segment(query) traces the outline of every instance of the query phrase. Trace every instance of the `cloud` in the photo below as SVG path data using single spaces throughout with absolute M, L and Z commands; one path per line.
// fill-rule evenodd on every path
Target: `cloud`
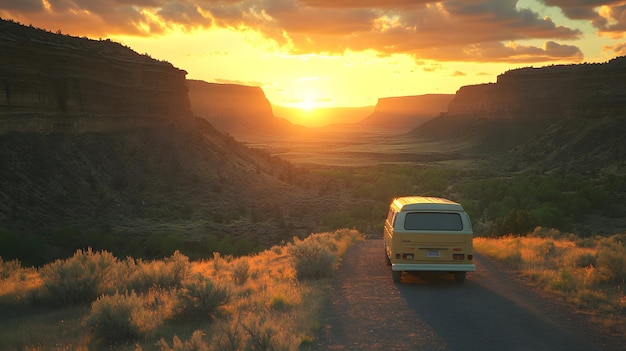
M 605 46 L 603 47 L 603 51 L 608 52 L 612 52 L 616 54 L 618 56 L 625 56 L 626 54 L 626 42 L 624 42 L 611 46 Z
M 176 28 L 186 29 L 219 27 L 256 31 L 294 54 L 314 53 L 341 54 L 347 50 L 357 51 L 374 50 L 381 55 L 410 54 L 418 61 L 425 59 L 474 61 L 491 60 L 499 62 L 526 62 L 536 55 L 536 61 L 563 60 L 578 60 L 582 54 L 577 48 L 555 43 L 560 40 L 576 40 L 582 35 L 579 30 L 559 25 L 529 9 L 517 9 L 517 0 L 341 0 L 67 0 L 47 0 L 45 7 L 42 0 L 0 0 L 0 15 L 51 30 L 61 29 L 65 33 L 98 37 L 118 34 L 141 35 L 160 35 Z M 543 0 L 546 5 L 561 7 L 568 16 L 597 21 L 597 26 L 605 31 L 618 31 L 621 23 L 613 18 L 602 17 L 589 3 L 612 4 L 618 2 Z M 548 42 L 545 47 L 536 47 L 505 44 L 538 39 Z M 615 5 L 611 16 L 619 15 L 620 6 Z
M 560 8 L 565 16 L 571 19 L 580 20 L 588 20 L 594 27 L 598 29 L 599 34 L 617 38 L 626 36 L 626 5 L 623 0 L 552 0 L 542 0 L 543 3 L 549 6 L 556 6 Z
M 41 0 L 22 0 L 18 1 L 12 0 L 0 0 L 0 9 L 8 10 L 12 11 L 28 13 L 42 11 L 44 8 L 43 4 Z
M 440 61 L 484 62 L 523 63 L 533 63 L 559 61 L 570 61 L 579 62 L 583 61 L 584 56 L 578 47 L 574 46 L 558 44 L 552 41 L 548 41 L 541 47 L 511 43 L 492 42 L 469 45 L 461 47 L 443 47 L 427 49 L 415 52 L 414 55 L 421 57 L 427 56 Z
M 343 0 L 339 1 L 335 0 L 301 0 L 302 4 L 309 7 L 342 9 L 363 8 L 393 8 L 395 9 L 410 8 L 423 5 L 434 1 L 430 0 L 389 0 L 385 1 L 377 0 Z

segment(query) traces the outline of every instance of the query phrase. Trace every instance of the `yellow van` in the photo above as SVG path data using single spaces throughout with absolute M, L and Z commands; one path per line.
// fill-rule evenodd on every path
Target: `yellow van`
M 466 273 L 476 271 L 473 261 L 473 231 L 469 216 L 460 204 L 446 199 L 433 197 L 408 196 L 395 198 L 391 203 L 384 227 L 384 243 L 388 264 L 391 265 L 393 282 L 400 282 L 402 272 L 438 272 L 454 274 L 456 282 L 462 283 L 465 279 Z

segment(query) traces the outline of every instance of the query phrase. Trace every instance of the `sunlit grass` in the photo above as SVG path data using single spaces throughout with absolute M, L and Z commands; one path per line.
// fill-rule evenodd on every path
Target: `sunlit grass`
M 337 258 L 329 269 L 334 271 L 340 258 L 350 245 L 361 238 L 361 234 L 352 230 L 340 230 L 333 232 L 313 234 L 305 239 L 283 244 L 251 256 L 235 257 L 215 254 L 209 259 L 192 262 L 179 253 L 163 260 L 148 261 L 112 258 L 107 252 L 78 251 L 74 257 L 38 269 L 23 269 L 15 262 L 0 262 L 0 350 L 96 350 L 100 349 L 129 350 L 217 350 L 244 349 L 254 344 L 258 349 L 301 350 L 311 343 L 318 331 L 320 315 L 330 287 L 329 278 L 299 277 L 296 267 L 300 258 L 293 255 L 297 246 L 301 251 L 321 245 Z M 72 293 L 82 286 L 63 282 L 67 273 L 76 274 L 88 288 L 96 289 L 100 297 L 84 303 L 82 294 L 77 300 L 46 295 L 53 290 L 57 294 Z M 85 272 L 92 272 L 102 278 L 89 281 L 84 278 Z M 105 275 L 96 265 L 104 259 L 107 263 Z M 117 283 L 110 286 L 111 278 Z
M 626 308 L 625 288 L 626 280 L 626 234 L 582 239 L 554 230 L 546 230 L 538 227 L 533 234 L 527 237 L 475 238 L 474 245 L 476 251 L 504 262 L 541 287 L 563 297 L 580 308 L 589 311 L 594 315 L 593 319 L 607 327 L 620 331 L 626 331 L 626 324 L 623 319 Z

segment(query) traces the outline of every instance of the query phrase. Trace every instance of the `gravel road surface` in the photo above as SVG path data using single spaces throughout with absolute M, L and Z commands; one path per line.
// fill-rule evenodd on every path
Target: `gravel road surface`
M 530 350 L 534 351 L 551 350 L 583 351 L 604 350 L 626 350 L 626 337 L 602 334 L 588 320 L 588 316 L 576 312 L 574 308 L 561 300 L 531 287 L 499 263 L 479 255 L 475 260 L 477 272 L 468 273 L 464 284 L 456 284 L 452 277 L 415 276 L 404 273 L 400 285 L 392 282 L 390 267 L 386 265 L 382 240 L 363 240 L 349 250 L 333 282 L 328 308 L 323 316 L 318 339 L 312 350 L 463 350 Z

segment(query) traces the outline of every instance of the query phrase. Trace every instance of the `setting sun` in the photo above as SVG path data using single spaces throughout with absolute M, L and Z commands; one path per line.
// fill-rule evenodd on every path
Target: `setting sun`
M 305 100 L 301 102 L 298 104 L 297 105 L 300 109 L 306 111 L 310 111 L 318 107 L 317 104 L 309 99 L 305 99 Z

